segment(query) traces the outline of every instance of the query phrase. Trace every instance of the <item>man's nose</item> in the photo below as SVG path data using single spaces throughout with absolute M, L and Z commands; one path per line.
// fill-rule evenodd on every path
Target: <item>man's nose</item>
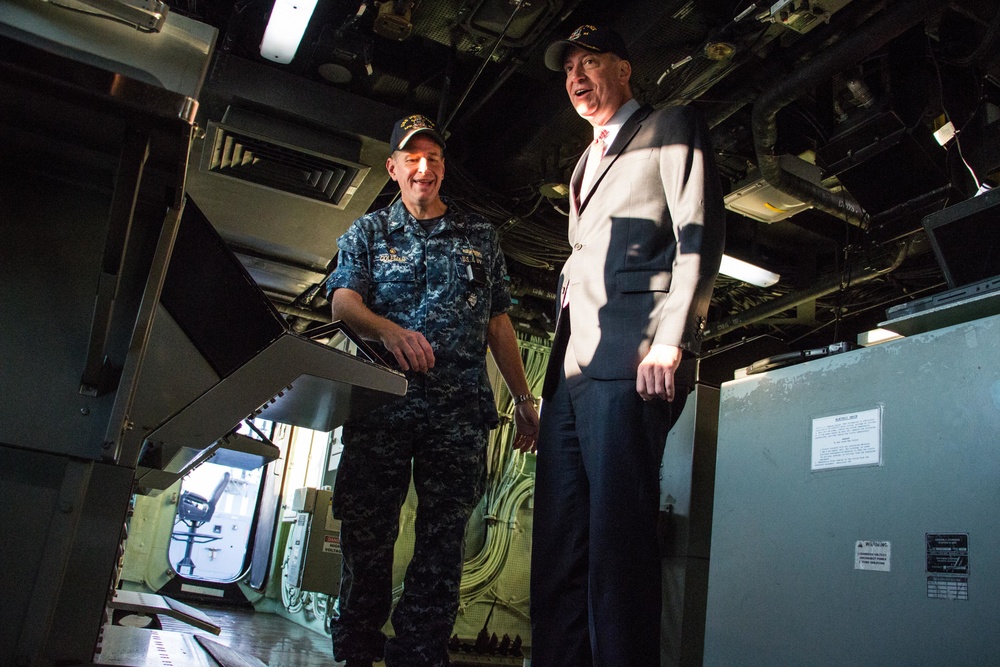
M 427 162 L 426 158 L 419 158 L 418 167 L 418 172 L 427 172 Z

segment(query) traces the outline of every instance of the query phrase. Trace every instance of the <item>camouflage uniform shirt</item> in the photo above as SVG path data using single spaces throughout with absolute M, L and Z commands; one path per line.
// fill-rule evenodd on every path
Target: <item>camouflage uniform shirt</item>
M 406 398 L 377 409 L 355 421 L 385 427 L 406 427 L 406 420 L 413 414 L 407 405 L 418 392 L 432 412 L 450 412 L 460 406 L 467 419 L 478 419 L 492 429 L 498 422 L 493 393 L 485 371 L 487 325 L 492 317 L 507 312 L 511 306 L 505 262 L 494 227 L 483 217 L 465 212 L 446 200 L 448 211 L 428 230 L 410 215 L 401 201 L 357 219 L 339 240 L 338 267 L 325 284 L 329 296 L 336 288 L 347 288 L 359 293 L 370 311 L 425 336 L 434 352 L 436 365 L 425 374 L 406 373 L 410 386 Z M 391 366 L 397 367 L 393 355 L 386 351 L 384 357 Z

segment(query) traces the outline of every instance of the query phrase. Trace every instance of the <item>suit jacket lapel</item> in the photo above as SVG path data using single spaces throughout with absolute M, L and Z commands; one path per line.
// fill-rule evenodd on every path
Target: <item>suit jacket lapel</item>
M 572 214 L 578 214 L 580 207 L 580 199 L 583 173 L 588 151 L 585 150 L 583 154 L 578 161 L 575 167 L 570 180 L 570 195 Z
M 599 165 L 588 192 L 584 192 L 579 205 L 578 214 L 581 214 L 607 171 L 632 139 L 641 127 L 642 122 L 652 111 L 652 107 L 644 106 L 638 110 L 623 124 L 611 146 L 609 147 Z M 584 159 L 576 166 L 582 178 L 582 171 L 581 164 L 586 161 Z M 576 180 L 577 174 L 575 170 L 574 175 L 574 181 L 577 185 L 577 192 L 579 192 L 579 184 Z

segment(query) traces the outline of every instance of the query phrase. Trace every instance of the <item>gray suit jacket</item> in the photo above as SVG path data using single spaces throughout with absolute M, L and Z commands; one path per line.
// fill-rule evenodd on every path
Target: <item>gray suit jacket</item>
M 635 379 L 638 365 L 653 343 L 673 344 L 694 355 L 700 350 L 701 337 L 724 245 L 725 210 L 708 129 L 703 117 L 692 107 L 674 107 L 658 110 L 643 106 L 627 120 L 603 158 L 588 192 L 578 192 L 588 153 L 579 160 L 571 181 L 569 239 L 573 250 L 561 273 L 559 294 L 568 289 L 569 322 L 564 322 L 567 310 L 561 309 L 549 374 L 558 373 L 566 343 L 571 345 L 584 374 L 595 379 Z

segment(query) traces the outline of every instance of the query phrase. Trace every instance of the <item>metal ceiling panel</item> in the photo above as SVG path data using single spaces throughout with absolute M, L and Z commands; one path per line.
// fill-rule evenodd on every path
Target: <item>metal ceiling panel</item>
M 187 191 L 221 235 L 234 247 L 270 262 L 322 274 L 337 251 L 336 241 L 353 221 L 368 211 L 388 180 L 384 165 L 389 153 L 388 130 L 403 111 L 236 57 L 221 53 L 206 84 L 199 124 L 205 130 L 192 145 Z M 250 180 L 231 177 L 232 169 L 219 172 L 205 168 L 213 163 L 220 127 L 257 143 L 251 151 L 258 156 L 265 144 L 296 160 L 313 160 L 295 173 L 292 165 L 269 158 L 272 168 L 266 178 L 260 172 Z M 343 173 L 327 175 L 344 179 L 342 187 L 333 189 L 337 203 L 321 194 L 322 190 L 306 192 L 309 178 L 324 179 L 324 169 Z M 282 285 L 280 280 L 268 287 L 278 292 L 297 294 L 298 283 Z M 283 183 L 275 174 L 286 176 Z

